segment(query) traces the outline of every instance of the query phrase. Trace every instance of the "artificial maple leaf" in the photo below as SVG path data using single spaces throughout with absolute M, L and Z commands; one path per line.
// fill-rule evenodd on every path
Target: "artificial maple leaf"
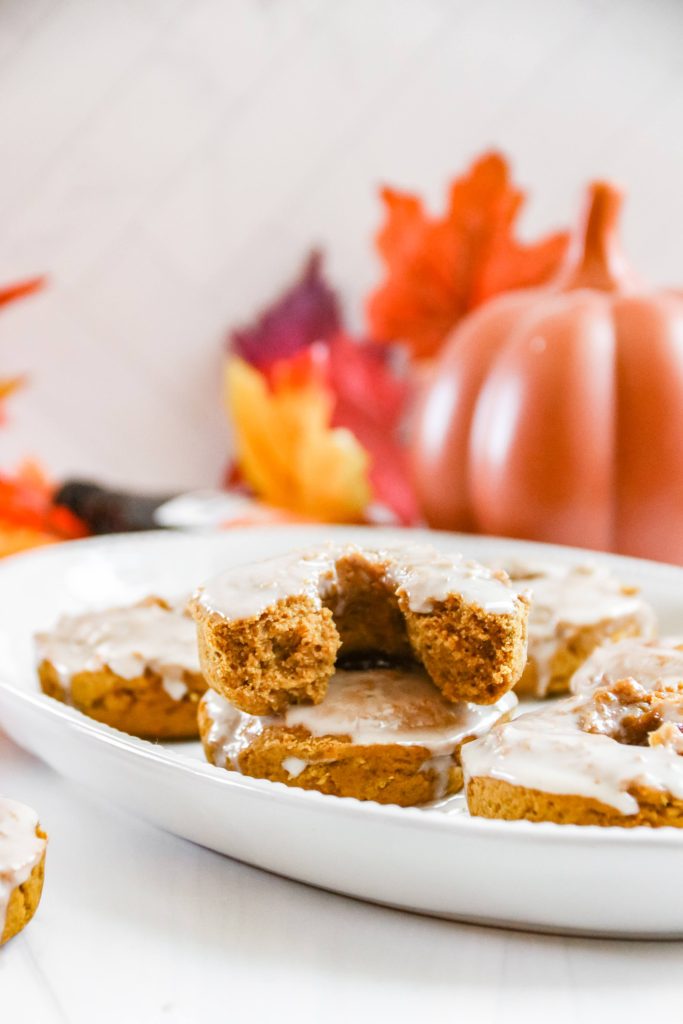
M 25 378 L 21 376 L 13 376 L 15 377 L 0 378 L 0 426 L 5 422 L 4 400 L 9 397 L 24 384 Z
M 0 307 L 18 299 L 29 295 L 41 289 L 45 283 L 45 278 L 41 277 L 37 277 L 7 286 L 0 287 Z
M 14 376 L 16 377 L 0 378 L 0 403 L 21 387 L 24 383 L 24 378 L 21 376 Z
M 507 163 L 499 153 L 488 153 L 476 161 L 466 174 L 452 182 L 446 213 L 441 217 L 429 217 L 418 197 L 388 189 L 382 191 L 387 217 L 375 241 L 388 272 L 385 280 L 367 301 L 367 313 L 372 336 L 379 341 L 403 340 L 417 358 L 433 357 L 457 322 L 475 307 L 500 292 L 540 284 L 551 278 L 557 271 L 567 250 L 568 234 L 561 231 L 529 246 L 515 239 L 513 231 L 526 195 L 512 184 Z
M 31 294 L 41 289 L 45 282 L 45 278 L 39 277 L 0 288 L 0 307 Z M 24 377 L 16 377 L 0 378 L 0 426 L 4 421 L 3 401 L 24 384 Z
M 370 456 L 369 475 L 374 501 L 392 511 L 401 524 L 410 525 L 419 519 L 419 511 L 408 467 L 403 435 L 404 422 L 414 387 L 413 379 L 408 374 L 407 360 L 397 346 L 381 346 L 339 334 L 328 344 L 329 377 L 335 396 L 332 425 L 348 427 Z
M 418 512 L 406 464 L 402 434 L 402 425 L 413 386 L 405 353 L 399 346 L 380 346 L 362 339 L 355 339 L 341 331 L 338 299 L 323 275 L 322 255 L 315 253 L 310 256 L 298 281 L 268 308 L 253 325 L 231 333 L 230 351 L 261 371 L 275 393 L 314 382 L 330 394 L 332 409 L 331 426 L 347 428 L 368 453 L 373 500 L 391 510 L 399 521 L 407 524 L 417 520 Z M 228 486 L 234 486 L 243 479 L 238 467 L 229 471 Z
M 232 353 L 261 369 L 278 360 L 284 359 L 315 342 L 330 337 L 340 329 L 340 317 L 337 297 L 324 278 L 322 267 L 322 253 L 314 252 L 309 256 L 297 281 L 272 303 L 252 325 L 232 332 L 229 340 Z
M 406 372 L 406 360 L 401 358 L 395 346 L 379 346 L 374 343 L 359 340 L 340 333 L 325 342 L 317 342 L 289 359 L 274 363 L 264 374 L 276 391 L 284 387 L 300 386 L 305 379 L 329 390 L 332 400 L 331 426 L 348 429 L 368 454 L 368 477 L 371 485 L 373 502 L 384 507 L 405 525 L 416 522 L 419 516 L 417 503 L 408 470 L 406 453 L 401 437 L 403 422 L 413 384 Z
M 0 474 L 0 557 L 31 547 L 86 536 L 88 532 L 81 520 L 64 507 L 56 505 L 54 501 L 55 487 L 35 463 L 26 462 L 13 474 Z
M 334 399 L 328 387 L 321 381 L 319 369 L 306 350 L 295 357 L 298 365 L 275 368 L 271 381 L 241 358 L 232 357 L 226 365 L 225 394 L 235 430 L 237 464 L 243 477 L 259 498 L 270 504 L 288 509 L 303 517 L 331 522 L 360 521 L 371 496 L 367 475 L 368 456 L 349 430 L 330 426 Z M 305 372 L 306 359 L 311 363 L 310 375 Z

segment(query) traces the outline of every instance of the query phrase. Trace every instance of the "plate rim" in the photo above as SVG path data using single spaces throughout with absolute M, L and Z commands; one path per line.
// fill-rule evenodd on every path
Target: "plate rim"
M 581 845 L 670 847 L 683 845 L 683 830 L 668 826 L 654 829 L 646 826 L 628 828 L 554 824 L 549 822 L 511 821 L 445 813 L 436 808 L 403 807 L 324 794 L 262 779 L 251 778 L 187 756 L 180 750 L 169 750 L 160 744 L 135 737 L 89 718 L 78 710 L 54 701 L 38 691 L 34 693 L 25 691 L 0 674 L 0 705 L 10 702 L 33 706 L 40 714 L 65 723 L 88 738 L 143 761 L 151 761 L 165 770 L 186 772 L 263 799 L 311 807 L 320 806 L 342 816 L 381 818 L 408 826 L 435 831 L 445 830 L 456 836 L 462 833 L 496 841 L 506 835 L 513 835 L 517 841 Z M 0 594 L 3 577 L 27 561 L 37 562 L 76 556 L 79 551 L 138 544 L 183 543 L 197 539 L 230 538 L 243 531 L 257 531 L 280 536 L 285 532 L 297 536 L 312 528 L 365 536 L 380 533 L 453 539 L 466 538 L 468 545 L 476 540 L 560 552 L 565 556 L 594 557 L 601 561 L 633 564 L 641 571 L 668 576 L 671 572 L 683 574 L 683 567 L 614 553 L 489 535 L 463 534 L 422 529 L 340 526 L 317 524 L 247 525 L 224 530 L 208 529 L 186 531 L 154 530 L 96 536 L 61 544 L 48 545 L 12 555 L 0 561 Z

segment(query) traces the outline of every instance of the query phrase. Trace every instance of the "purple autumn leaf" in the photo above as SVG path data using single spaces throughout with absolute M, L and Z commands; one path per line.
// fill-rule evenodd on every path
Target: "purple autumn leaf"
M 268 307 L 250 326 L 232 331 L 229 340 L 231 351 L 259 369 L 265 370 L 277 360 L 285 359 L 317 341 L 329 339 L 340 330 L 341 320 L 337 295 L 325 281 L 322 270 L 323 258 L 321 253 L 314 251 L 308 258 L 299 279 Z

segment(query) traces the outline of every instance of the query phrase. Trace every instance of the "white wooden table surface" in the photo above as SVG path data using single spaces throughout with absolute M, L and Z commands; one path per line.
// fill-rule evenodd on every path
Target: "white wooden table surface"
M 624 235 L 643 272 L 660 283 L 683 280 L 683 57 L 683 5 L 677 0 L 266 0 L 3 0 L 0 4 L 0 282 L 47 271 L 52 285 L 43 295 L 3 313 L 0 325 L 0 373 L 29 371 L 32 387 L 12 402 L 12 424 L 0 433 L 0 468 L 32 452 L 56 473 L 90 473 L 135 486 L 207 485 L 219 477 L 228 443 L 216 386 L 221 336 L 290 278 L 313 242 L 328 247 L 330 272 L 359 324 L 362 298 L 379 273 L 368 241 L 380 218 L 375 188 L 381 182 L 420 190 L 436 207 L 450 175 L 491 144 L 505 148 L 533 197 L 523 224 L 530 234 L 570 220 L 581 184 L 592 175 L 613 175 L 630 190 Z M 134 1024 L 144 1022 L 439 1020 L 547 1022 L 680 1019 L 680 945 L 575 940 L 500 932 L 421 918 L 365 905 L 266 875 L 156 831 L 78 790 L 0 738 L 0 791 L 37 807 L 51 835 L 44 900 L 32 926 L 0 954 L 0 1021 L 10 1024 Z M 500 870 L 515 875 L 502 850 Z
M 51 836 L 43 901 L 34 922 L 0 953 L 0 1020 L 13 1024 L 172 1024 L 279 1021 L 301 1024 L 382 1021 L 401 1022 L 461 1020 L 473 1024 L 557 1024 L 680 1019 L 681 944 L 606 941 L 531 935 L 457 924 L 367 905 L 269 875 L 160 832 L 66 782 L 0 737 L 2 789 L 39 808 Z M 500 870 L 515 876 L 502 848 Z

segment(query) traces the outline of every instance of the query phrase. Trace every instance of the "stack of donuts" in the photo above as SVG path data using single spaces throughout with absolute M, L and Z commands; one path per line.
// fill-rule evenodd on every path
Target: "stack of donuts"
M 463 745 L 509 715 L 517 701 L 511 691 L 525 667 L 528 600 L 514 591 L 505 573 L 424 547 L 379 552 L 349 546 L 295 554 L 228 571 L 198 590 L 190 605 L 197 622 L 201 662 L 209 689 L 199 705 L 199 729 L 209 762 L 253 776 L 325 793 L 405 806 L 429 802 L 452 794 L 462 787 L 460 752 Z

